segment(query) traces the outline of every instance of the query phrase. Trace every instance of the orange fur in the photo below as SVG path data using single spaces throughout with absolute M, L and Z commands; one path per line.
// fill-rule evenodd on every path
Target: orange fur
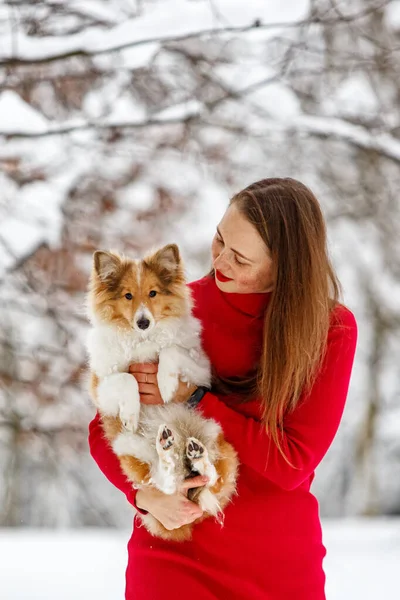
M 211 492 L 215 494 L 219 500 L 222 509 L 227 505 L 236 489 L 236 480 L 239 464 L 238 457 L 236 452 L 232 445 L 225 440 L 221 433 L 218 439 L 218 445 L 220 456 L 217 460 L 214 465 L 219 476 L 219 478 L 212 488 L 210 488 Z

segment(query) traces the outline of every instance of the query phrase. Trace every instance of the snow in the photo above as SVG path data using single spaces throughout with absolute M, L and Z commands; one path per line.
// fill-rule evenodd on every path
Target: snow
M 121 52 L 121 59 L 125 68 L 133 69 L 137 69 L 142 68 L 149 65 L 156 54 L 161 48 L 161 44 L 156 42 L 152 43 L 149 43 L 143 46 L 128 47 Z
M 118 199 L 121 206 L 129 207 L 137 211 L 145 211 L 151 209 L 153 202 L 153 196 L 154 192 L 151 186 L 150 182 L 138 181 L 133 184 L 126 186 L 118 195 Z
M 3 530 L 0 537 L 0 552 L 2 568 L 1 583 L 3 600 L 68 600 L 85 600 L 89 597 L 99 600 L 122 600 L 124 595 L 124 572 L 127 559 L 126 544 L 128 537 L 127 533 L 97 530 L 91 531 L 69 531 L 59 532 L 32 530 Z
M 11 266 L 16 262 L 34 251 L 40 244 L 42 240 L 42 234 L 33 223 L 23 222 L 15 218 L 6 218 L 0 225 L 0 244 L 2 247 L 0 268 L 4 269 Z
M 299 115 L 301 106 L 298 98 L 295 93 L 284 84 L 271 82 L 267 85 L 264 85 L 247 96 L 251 103 L 260 107 L 265 111 L 273 118 L 280 120 L 289 121 Z
M 328 96 L 324 102 L 323 107 L 327 114 L 334 115 L 338 113 L 346 117 L 371 116 L 375 115 L 379 109 L 378 99 L 375 90 L 371 87 L 371 83 L 365 73 L 354 74 L 339 85 L 334 94 Z
M 126 545 L 129 538 L 129 531 L 92 529 L 80 530 L 64 530 L 2 529 L 0 537 L 0 553 L 2 596 L 5 600 L 71 600 L 85 600 L 89 597 L 98 600 L 123 600 L 125 572 L 127 557 Z M 324 542 L 328 552 L 324 562 L 324 567 L 327 577 L 326 591 L 328 600 L 375 600 L 383 596 L 387 600 L 398 600 L 398 567 L 400 563 L 400 519 L 323 520 Z
M 384 10 L 384 18 L 386 23 L 390 26 L 396 31 L 400 30 L 400 2 L 398 1 L 388 3 Z
M 179 239 L 183 247 L 188 251 L 195 253 L 197 248 L 203 248 L 209 246 L 212 239 L 215 234 L 216 228 L 226 209 L 228 204 L 228 197 L 224 188 L 210 181 L 204 181 L 200 190 L 198 202 L 192 206 L 190 213 L 176 223 L 176 238 Z
M 306 15 L 309 5 L 309 0 L 292 0 L 277 4 L 274 0 L 253 0 L 244 4 L 241 0 L 218 0 L 218 11 L 213 12 L 213 3 L 205 2 L 186 2 L 186 0 L 176 0 L 147 6 L 144 14 L 139 17 L 126 20 L 107 31 L 102 28 L 93 28 L 68 36 L 34 38 L 26 36 L 21 30 L 2 34 L 0 44 L 0 57 L 4 60 L 11 58 L 30 61 L 45 60 L 50 57 L 62 56 L 68 53 L 84 52 L 90 54 L 103 53 L 131 45 L 151 43 L 155 41 L 206 33 L 211 30 L 215 31 L 222 30 L 227 27 L 238 28 L 251 26 L 257 18 L 264 24 L 290 25 L 302 20 Z
M 196 116 L 201 112 L 202 104 L 195 100 L 192 100 L 187 102 L 176 104 L 178 105 L 171 106 L 163 110 L 158 112 L 156 116 L 151 120 L 159 122 L 167 121 L 182 120 Z
M 44 116 L 22 100 L 20 96 L 14 92 L 10 91 L 5 91 L 0 94 L 0 131 L 5 134 L 12 132 L 15 133 L 19 132 L 32 133 L 40 133 L 48 128 L 48 123 Z
M 111 23 L 119 21 L 118 17 L 123 15 L 118 15 L 117 5 L 115 3 L 108 7 L 107 3 L 101 2 L 101 3 L 90 0 L 69 0 L 69 8 L 74 9 L 95 19 L 107 21 Z
M 0 226 L 0 277 L 18 262 L 29 256 L 40 246 L 45 243 L 53 248 L 59 245 L 60 237 L 63 224 L 61 209 L 65 196 L 64 185 L 62 181 L 64 174 L 59 179 L 58 184 L 46 182 L 34 182 L 23 187 L 18 193 L 18 202 L 10 203 L 9 209 L 2 219 Z
M 357 519 L 341 520 L 327 520 L 323 522 L 323 528 L 325 535 L 325 545 L 328 551 L 324 566 L 327 576 L 327 600 L 374 600 L 383 597 L 387 600 L 394 600 L 398 598 L 398 570 L 400 562 L 400 519 L 381 518 L 368 520 Z
M 302 115 L 293 121 L 293 127 L 300 131 L 304 131 L 304 133 L 321 135 L 324 137 L 335 137 L 342 140 L 363 148 L 375 150 L 400 163 L 400 141 L 389 134 L 385 133 L 376 133 L 365 128 L 345 121 L 337 118 L 329 118 L 316 116 Z

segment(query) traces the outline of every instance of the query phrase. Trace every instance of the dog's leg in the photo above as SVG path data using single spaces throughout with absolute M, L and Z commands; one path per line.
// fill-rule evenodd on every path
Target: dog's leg
M 178 388 L 179 380 L 179 372 L 177 369 L 177 358 L 176 360 L 177 353 L 175 347 L 168 347 L 161 350 L 159 356 L 157 379 L 161 397 L 165 403 L 170 402 Z
M 133 483 L 135 487 L 142 487 L 150 484 L 150 469 L 149 465 L 141 461 L 135 457 L 129 455 L 125 455 L 119 457 L 120 464 L 123 471 L 127 477 L 129 481 Z
M 140 398 L 138 384 L 135 378 L 131 375 L 127 373 L 115 373 L 103 378 L 99 383 L 97 387 L 97 405 L 102 415 L 113 417 L 119 416 L 124 427 L 129 431 L 136 431 L 138 423 L 140 410 Z
M 177 483 L 175 469 L 175 439 L 173 434 L 166 424 L 162 424 L 159 428 L 156 440 L 156 447 L 159 458 L 155 474 L 152 479 L 156 486 L 162 491 L 167 494 L 172 494 L 176 492 L 177 488 Z
M 168 402 L 173 398 L 178 386 L 178 374 L 182 382 L 189 382 L 198 386 L 200 385 L 209 387 L 211 382 L 210 365 L 206 356 L 201 352 L 194 349 L 186 350 L 178 346 L 171 346 L 161 350 L 159 357 L 158 376 L 158 381 L 160 392 L 164 402 Z
M 209 480 L 206 487 L 211 487 L 216 483 L 218 476 L 215 468 L 209 459 L 208 452 L 205 446 L 197 439 L 193 437 L 189 437 L 186 442 L 186 455 L 189 460 L 192 470 L 197 472 L 201 475 L 207 476 Z

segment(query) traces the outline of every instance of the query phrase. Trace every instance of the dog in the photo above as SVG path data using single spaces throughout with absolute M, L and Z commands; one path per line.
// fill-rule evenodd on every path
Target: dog
M 223 525 L 223 510 L 236 491 L 238 460 L 236 451 L 224 438 L 221 428 L 214 420 L 205 418 L 197 411 L 184 404 L 173 402 L 180 380 L 188 385 L 211 387 L 210 363 L 201 346 L 201 322 L 192 315 L 192 301 L 189 289 L 186 284 L 181 256 L 177 245 L 169 244 L 139 260 L 121 256 L 116 252 L 95 251 L 87 298 L 88 315 L 92 325 L 87 342 L 91 379 L 90 394 L 101 416 L 105 435 L 119 459 L 123 472 L 136 489 L 152 485 L 166 494 L 174 494 L 184 480 L 198 474 L 208 476 L 208 485 L 190 490 L 189 498 L 202 508 L 203 516 L 195 522 L 170 531 L 149 513 L 137 515 L 151 534 L 168 540 L 183 541 L 191 538 L 194 524 L 211 515 Z M 158 362 L 158 385 L 164 405 L 141 405 L 137 380 L 127 371 L 131 363 Z

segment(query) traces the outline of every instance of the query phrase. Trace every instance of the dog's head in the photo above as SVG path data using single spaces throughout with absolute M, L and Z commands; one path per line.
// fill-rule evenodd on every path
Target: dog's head
M 95 319 L 128 329 L 133 329 L 144 336 L 155 327 L 158 322 L 169 317 L 178 317 L 186 315 L 190 312 L 189 292 L 186 285 L 182 261 L 177 245 L 169 244 L 140 260 L 124 257 L 115 252 L 95 251 L 93 258 L 93 264 L 88 297 L 89 312 Z

